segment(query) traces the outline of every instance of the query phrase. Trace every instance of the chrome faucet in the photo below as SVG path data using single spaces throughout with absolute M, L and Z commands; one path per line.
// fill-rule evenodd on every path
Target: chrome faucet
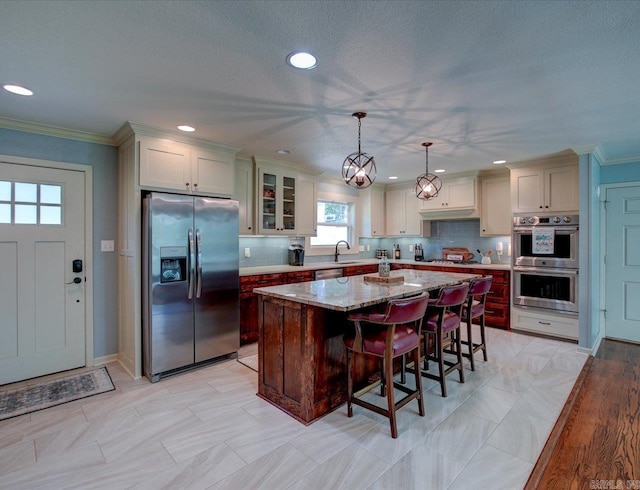
M 338 262 L 338 258 L 339 254 L 338 247 L 340 243 L 345 243 L 348 250 L 350 249 L 350 246 L 347 241 L 343 240 L 341 240 L 336 243 L 334 258 L 335 256 L 335 262 Z

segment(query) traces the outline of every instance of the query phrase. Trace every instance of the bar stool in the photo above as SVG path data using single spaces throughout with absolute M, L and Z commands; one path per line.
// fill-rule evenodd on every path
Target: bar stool
M 414 366 L 420 366 L 420 338 L 423 318 L 426 312 L 429 297 L 426 292 L 418 296 L 407 298 L 389 300 L 386 309 L 383 313 L 353 313 L 347 318 L 355 323 L 355 335 L 344 335 L 344 342 L 347 349 L 347 378 L 348 396 L 347 405 L 349 418 L 353 415 L 353 404 L 359 405 L 389 418 L 392 438 L 397 438 L 396 411 L 414 399 L 418 400 L 420 417 L 425 414 L 422 392 L 422 383 L 419 371 L 415 370 L 416 389 L 412 390 L 405 386 L 394 381 L 394 359 L 413 351 Z M 353 353 L 375 356 L 383 359 L 382 382 L 386 384 L 387 410 L 354 396 L 351 369 Z M 394 387 L 407 395 L 397 402 L 395 400 Z
M 480 278 L 471 280 L 469 284 L 469 290 L 466 303 L 462 312 L 462 321 L 466 322 L 467 328 L 467 340 L 463 340 L 461 343 L 468 347 L 468 353 L 461 354 L 470 360 L 471 371 L 475 371 L 474 355 L 478 350 L 482 350 L 484 361 L 487 361 L 486 341 L 485 332 L 485 307 L 486 297 L 492 285 L 492 276 L 487 276 Z M 479 319 L 481 343 L 474 343 L 472 337 L 472 320 Z
M 443 398 L 447 396 L 445 376 L 458 369 L 460 382 L 464 384 L 464 372 L 462 362 L 460 333 L 461 311 L 469 289 L 468 283 L 442 288 L 437 299 L 429 302 L 423 336 L 424 340 L 424 350 L 425 358 L 422 376 L 439 381 Z M 456 362 L 445 360 L 444 337 L 447 333 L 451 333 L 451 343 L 455 342 L 455 349 L 445 352 L 456 354 Z M 438 375 L 428 373 L 430 359 L 438 363 Z M 428 347 L 427 335 L 434 335 L 434 353 L 430 355 Z

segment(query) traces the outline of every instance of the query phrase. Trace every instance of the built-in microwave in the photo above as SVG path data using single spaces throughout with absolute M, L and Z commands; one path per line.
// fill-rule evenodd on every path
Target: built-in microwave
M 518 266 L 551 268 L 578 269 L 578 242 L 579 228 L 578 223 L 579 219 L 577 215 L 568 215 L 566 216 L 522 216 L 513 218 L 513 233 L 512 237 L 513 247 L 513 266 Z M 546 237 L 545 241 L 541 246 L 539 237 Z

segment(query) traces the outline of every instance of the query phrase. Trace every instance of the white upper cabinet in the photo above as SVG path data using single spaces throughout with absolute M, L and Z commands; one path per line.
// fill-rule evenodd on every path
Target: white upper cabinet
M 179 143 L 163 139 L 144 137 L 139 140 L 139 184 L 143 188 L 180 191 L 178 192 L 227 197 L 232 197 L 235 185 L 235 164 L 234 153 L 221 150 L 217 150 Z
M 386 191 L 386 236 L 427 236 L 424 231 L 422 218 L 419 213 L 419 201 L 416 197 L 413 189 L 395 189 Z
M 359 215 L 360 231 L 359 236 L 364 237 L 383 237 L 385 234 L 385 218 L 386 214 L 385 207 L 385 195 L 384 188 L 373 186 L 359 192 Z
M 420 200 L 420 207 L 419 209 L 423 216 L 427 216 L 431 213 L 445 213 L 443 216 L 456 213 L 465 215 L 468 217 L 478 214 L 478 181 L 476 177 L 462 177 L 451 179 L 443 180 L 441 189 L 437 197 L 428 201 Z
M 511 174 L 511 189 L 512 209 L 513 213 L 550 212 L 562 212 L 579 211 L 578 165 L 563 165 L 550 167 L 536 167 L 512 169 Z
M 238 157 L 236 159 L 236 178 L 234 199 L 238 200 L 239 204 L 239 233 L 242 235 L 248 235 L 255 234 L 254 215 L 254 188 L 253 163 L 250 159 Z
M 272 165 L 265 165 L 256 161 L 257 177 L 256 189 L 257 213 L 257 228 L 259 234 L 272 235 L 312 236 L 316 234 L 317 200 L 317 188 L 314 180 L 300 175 L 291 168 Z
M 181 191 L 190 190 L 191 182 L 191 173 L 190 150 L 188 146 L 169 141 L 148 138 L 144 138 L 139 141 L 140 187 L 148 187 L 177 190 Z
M 482 200 L 480 223 L 480 236 L 511 235 L 511 217 L 510 180 L 508 175 L 492 178 L 483 178 L 481 184 L 481 202 Z
M 191 178 L 193 182 L 192 187 L 192 192 L 203 193 L 210 195 L 233 196 L 235 181 L 235 160 L 234 155 L 213 151 L 208 149 L 192 148 L 191 153 Z

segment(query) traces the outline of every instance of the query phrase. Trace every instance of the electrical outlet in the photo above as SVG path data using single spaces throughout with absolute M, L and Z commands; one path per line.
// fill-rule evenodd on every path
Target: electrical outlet
M 359 252 L 364 252 L 364 245 L 359 245 Z
M 413 252 L 414 251 L 414 247 L 413 245 L 409 245 L 409 252 Z
M 368 243 L 366 246 L 366 251 L 369 252 L 370 250 L 370 246 Z
M 247 258 L 251 257 L 250 248 L 248 247 L 247 246 L 244 250 L 244 254 L 245 258 Z

